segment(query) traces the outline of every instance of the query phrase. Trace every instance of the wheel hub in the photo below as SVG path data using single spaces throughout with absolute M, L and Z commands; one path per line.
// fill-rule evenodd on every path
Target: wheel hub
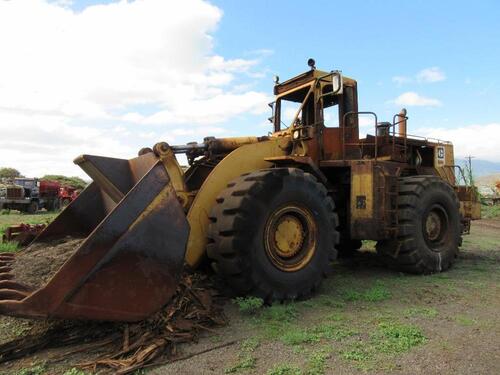
M 448 216 L 445 209 L 439 204 L 434 204 L 430 209 L 427 214 L 423 218 L 422 226 L 424 238 L 431 250 L 437 251 L 441 248 L 442 244 L 446 242 L 448 234 L 449 221 Z
M 300 249 L 303 243 L 304 237 L 304 229 L 302 224 L 299 219 L 291 215 L 283 215 L 277 224 L 274 238 L 276 247 L 276 250 L 280 256 L 287 258 L 294 256 Z
M 315 252 L 316 248 L 317 227 L 312 213 L 306 208 L 293 204 L 283 206 L 272 213 L 267 220 L 264 233 L 264 243 L 267 255 L 275 267 L 283 271 L 290 272 L 298 271 L 308 264 Z
M 442 228 L 441 220 L 438 214 L 434 212 L 430 212 L 427 218 L 426 223 L 426 229 L 429 240 L 434 241 L 438 238 L 440 233 L 441 233 L 441 226 Z

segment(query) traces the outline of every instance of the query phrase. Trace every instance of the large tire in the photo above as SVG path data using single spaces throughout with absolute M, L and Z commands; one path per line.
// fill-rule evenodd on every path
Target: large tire
M 435 176 L 414 176 L 400 178 L 399 183 L 398 208 L 398 233 L 396 239 L 380 241 L 376 245 L 377 252 L 389 266 L 401 271 L 417 274 L 426 274 L 444 271 L 450 267 L 457 256 L 461 240 L 461 223 L 459 209 L 459 201 L 453 188 L 443 180 Z
M 315 177 L 296 168 L 277 168 L 263 170 L 243 175 L 229 183 L 227 188 L 220 194 L 210 215 L 209 238 L 207 253 L 216 272 L 225 280 L 227 285 L 238 295 L 251 294 L 262 298 L 267 302 L 274 300 L 300 299 L 305 298 L 318 288 L 323 278 L 329 273 L 331 261 L 336 257 L 335 247 L 339 238 L 337 230 L 338 220 L 333 201 L 327 194 L 325 187 L 317 181 Z
M 34 214 L 39 210 L 39 206 L 37 202 L 36 201 L 32 201 L 26 208 L 26 210 L 25 212 L 29 214 Z

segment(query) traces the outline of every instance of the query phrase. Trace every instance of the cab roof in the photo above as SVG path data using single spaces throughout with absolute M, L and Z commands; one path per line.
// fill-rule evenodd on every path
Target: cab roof
M 332 78 L 329 74 L 332 72 L 328 72 L 315 69 L 312 69 L 308 71 L 287 80 L 274 86 L 274 95 L 279 95 L 314 80 L 321 78 L 324 80 L 331 82 Z M 343 84 L 346 85 L 351 86 L 356 84 L 356 80 L 343 76 Z

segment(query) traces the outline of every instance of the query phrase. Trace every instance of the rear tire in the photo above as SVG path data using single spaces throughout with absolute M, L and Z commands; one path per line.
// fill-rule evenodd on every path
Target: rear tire
M 243 175 L 229 183 L 227 188 L 220 195 L 210 215 L 209 238 L 207 253 L 217 274 L 221 276 L 237 295 L 252 294 L 262 298 L 266 301 L 304 298 L 310 295 L 320 284 L 329 271 L 331 262 L 336 256 L 335 246 L 340 238 L 337 230 L 338 218 L 334 210 L 334 202 L 327 194 L 326 188 L 311 175 L 295 168 L 278 168 L 262 170 Z
M 457 256 L 461 240 L 461 225 L 459 209 L 459 201 L 453 188 L 443 180 L 435 176 L 413 176 L 399 179 L 398 212 L 398 234 L 396 239 L 380 241 L 376 245 L 377 252 L 388 266 L 401 271 L 418 274 L 425 274 L 444 271 L 450 267 Z

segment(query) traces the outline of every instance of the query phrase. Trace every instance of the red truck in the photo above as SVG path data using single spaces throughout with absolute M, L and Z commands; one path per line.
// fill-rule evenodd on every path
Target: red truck
M 75 187 L 69 186 L 65 185 L 67 186 L 61 186 L 59 190 L 59 196 L 61 204 L 64 207 L 68 205 L 71 202 L 78 196 L 79 192 Z

